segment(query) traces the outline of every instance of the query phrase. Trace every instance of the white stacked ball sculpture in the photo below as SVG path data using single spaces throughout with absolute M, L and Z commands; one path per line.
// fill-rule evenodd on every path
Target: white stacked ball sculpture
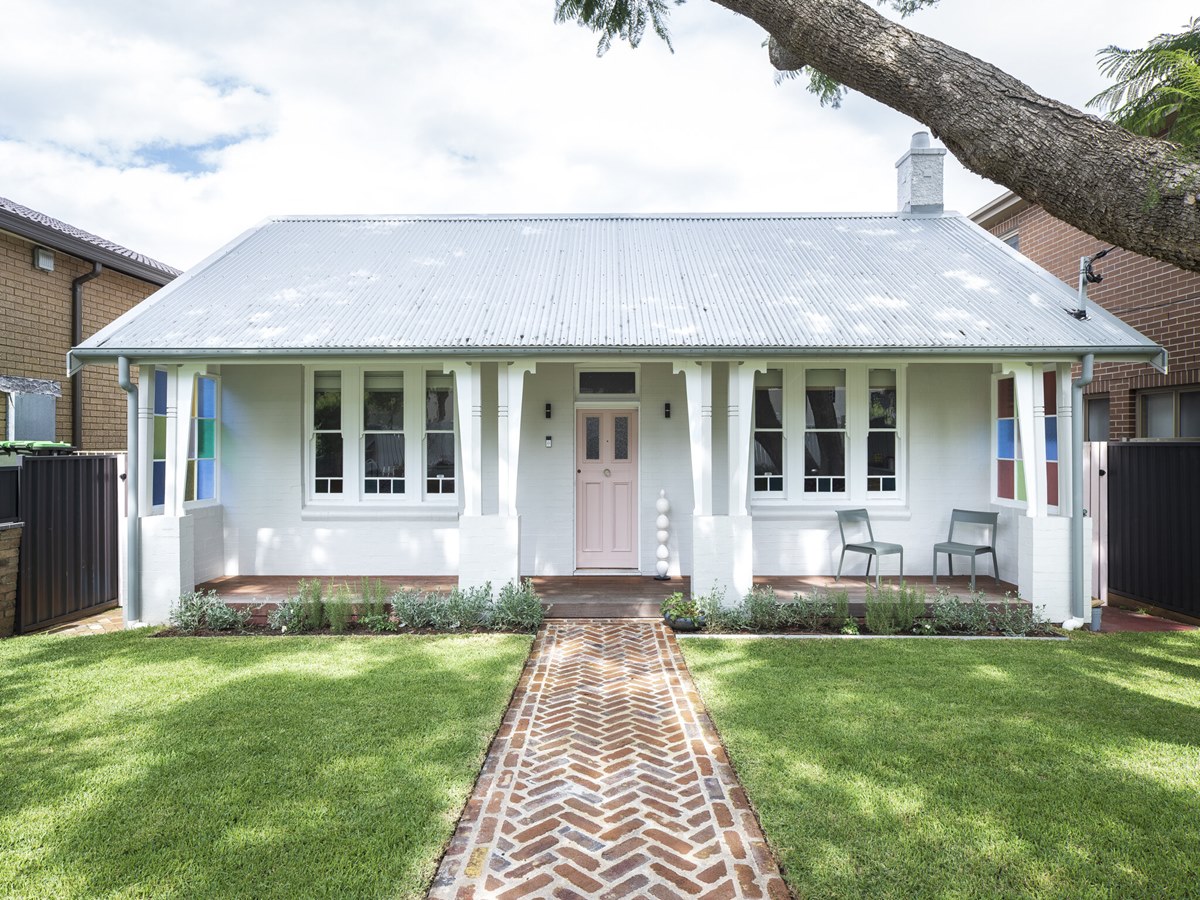
M 668 548 L 669 530 L 670 521 L 667 514 L 670 510 L 670 503 L 665 494 L 665 490 L 660 490 L 660 494 L 656 502 L 656 510 L 658 514 L 656 520 L 656 537 L 658 544 L 656 552 L 656 578 L 660 580 L 667 580 L 669 568 L 669 552 Z

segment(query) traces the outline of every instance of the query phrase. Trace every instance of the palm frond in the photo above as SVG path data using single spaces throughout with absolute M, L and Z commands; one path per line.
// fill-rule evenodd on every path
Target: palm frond
M 1158 35 L 1145 48 L 1129 49 L 1110 46 L 1098 52 L 1100 72 L 1116 82 L 1087 102 L 1089 106 L 1103 110 L 1107 118 L 1136 133 L 1170 140 L 1190 148 L 1200 147 L 1200 16 L 1191 20 L 1182 33 Z

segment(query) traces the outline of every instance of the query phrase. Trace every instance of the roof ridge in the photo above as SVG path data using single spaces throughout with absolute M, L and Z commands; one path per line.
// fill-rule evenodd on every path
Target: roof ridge
M 430 214 L 412 213 L 348 214 L 288 214 L 269 217 L 268 223 L 393 222 L 421 222 L 425 223 L 456 222 L 603 221 L 612 220 L 635 221 L 677 221 L 681 220 L 704 221 L 752 220 L 761 221 L 785 220 L 858 219 L 886 219 L 945 218 L 959 215 L 954 213 L 916 215 L 894 211 L 881 212 L 788 212 L 662 213 L 447 213 Z

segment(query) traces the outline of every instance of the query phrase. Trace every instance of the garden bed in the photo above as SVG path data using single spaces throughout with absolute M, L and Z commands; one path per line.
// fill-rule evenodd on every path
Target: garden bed
M 930 596 L 923 587 L 903 584 L 897 587 L 868 588 L 864 604 L 851 604 L 846 591 L 817 590 L 805 596 L 798 593 L 789 601 L 780 602 L 770 587 L 757 587 L 734 605 L 725 605 L 723 594 L 715 592 L 699 597 L 675 593 L 663 603 L 662 612 L 666 623 L 700 623 L 699 631 L 684 627 L 676 630 L 702 635 L 741 634 L 796 636 L 897 637 L 1058 637 L 1061 633 L 1048 622 L 1040 610 L 1020 598 L 1007 596 L 1002 602 L 988 602 L 981 593 L 973 593 L 965 599 L 941 589 Z
M 231 634 L 286 637 L 296 635 L 420 635 L 454 633 L 533 633 L 541 626 L 544 615 L 541 602 L 530 581 L 507 584 L 495 595 L 490 584 L 475 589 L 440 592 L 403 589 L 389 594 L 380 580 L 363 578 L 353 593 L 348 584 L 323 583 L 316 579 L 300 581 L 297 595 L 275 603 L 252 604 L 227 602 L 214 591 L 183 594 L 170 614 L 170 626 L 158 634 L 165 637 L 194 637 L 227 636 Z

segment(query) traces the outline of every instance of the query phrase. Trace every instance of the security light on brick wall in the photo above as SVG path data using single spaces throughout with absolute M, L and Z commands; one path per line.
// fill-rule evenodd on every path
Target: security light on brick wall
M 54 254 L 52 250 L 42 247 L 35 247 L 33 250 L 33 266 L 37 269 L 48 272 L 54 272 Z

